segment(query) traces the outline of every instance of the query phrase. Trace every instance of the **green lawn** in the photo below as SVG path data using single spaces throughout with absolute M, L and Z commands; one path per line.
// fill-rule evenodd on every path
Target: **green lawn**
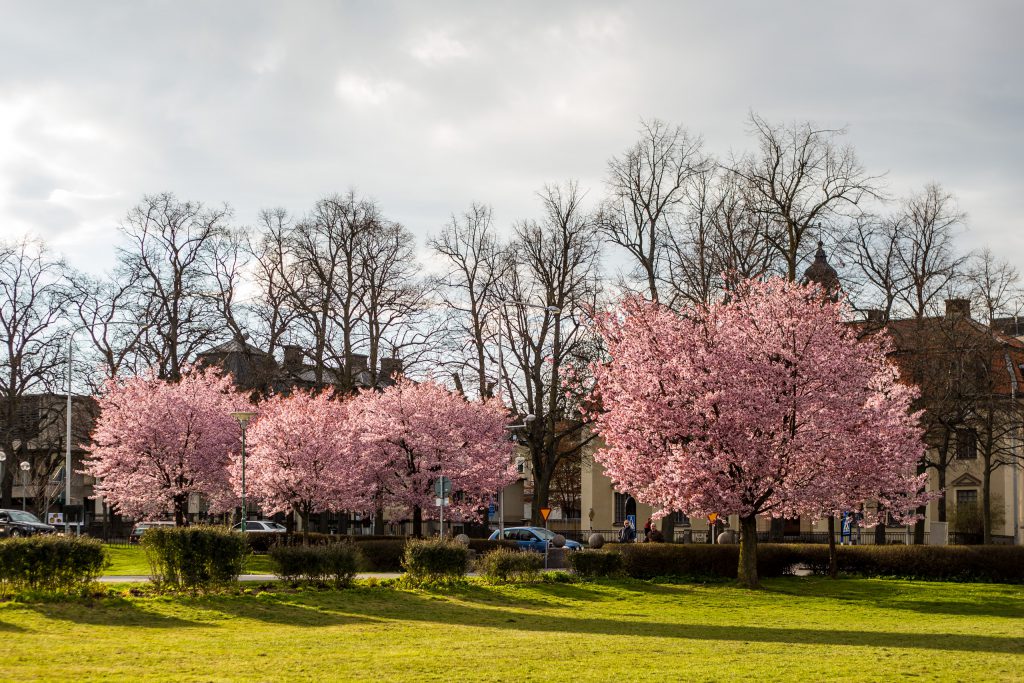
M 106 549 L 112 564 L 103 574 L 120 576 L 133 575 L 149 575 L 150 568 L 145 556 L 144 550 L 139 546 L 125 547 L 114 547 L 108 546 Z M 245 572 L 253 574 L 273 574 L 268 555 L 251 555 L 246 562 Z
M 92 603 L 0 603 L 0 633 L 4 634 L 0 662 L 0 680 L 380 680 L 395 681 L 450 680 L 671 681 L 682 680 L 891 680 L 902 676 L 923 680 L 1020 681 L 1024 672 L 1024 591 L 1020 587 L 855 579 L 787 578 L 766 581 L 766 590 L 751 592 L 725 585 L 678 585 L 623 581 L 595 584 L 488 587 L 476 584 L 446 592 L 408 591 L 377 587 L 205 597 L 106 598 Z

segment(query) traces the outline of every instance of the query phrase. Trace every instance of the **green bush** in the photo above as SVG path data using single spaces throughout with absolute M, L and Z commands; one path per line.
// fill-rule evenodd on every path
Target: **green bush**
M 433 582 L 454 579 L 464 576 L 468 568 L 470 550 L 456 541 L 435 539 L 422 540 L 410 539 L 405 545 L 402 561 L 407 577 L 414 582 L 421 581 Z
M 895 577 L 934 580 L 976 582 L 1024 583 L 1024 546 L 990 546 L 864 545 L 860 546 L 842 546 L 837 549 L 838 572 L 851 575 Z M 828 570 L 828 556 L 826 546 L 816 546 L 803 551 L 803 561 L 814 573 L 826 574 Z
M 326 534 L 314 532 L 281 533 L 271 532 L 246 532 L 245 537 L 251 552 L 267 552 L 272 548 L 278 546 L 317 545 L 327 545 L 348 542 L 360 538 L 346 535 Z
M 477 569 L 486 581 L 490 583 L 501 583 L 515 581 L 536 581 L 539 577 L 543 562 L 542 556 L 537 553 L 506 548 L 498 548 L 481 556 L 477 563 Z
M 351 584 L 357 572 L 360 553 L 354 545 L 349 543 L 334 543 L 326 545 L 292 546 L 284 545 L 273 546 L 270 551 L 271 561 L 275 569 L 275 574 L 281 578 L 292 581 L 303 580 L 313 582 L 331 582 L 337 587 L 344 587 Z
M 361 554 L 362 569 L 366 571 L 379 572 L 397 572 L 402 570 L 402 561 L 405 545 L 405 538 L 393 538 L 386 540 L 373 540 L 361 542 L 357 544 Z
M 739 554 L 739 545 L 646 544 L 624 544 L 614 546 L 613 551 L 622 554 L 624 572 L 632 578 L 647 579 L 662 576 L 729 579 L 737 577 Z M 761 577 L 781 576 L 792 571 L 793 567 L 802 562 L 802 555 L 791 545 L 761 544 L 758 548 L 758 572 Z
M 481 539 L 470 539 L 469 545 L 469 549 L 475 551 L 479 556 L 500 548 L 514 550 L 519 548 L 517 541 L 495 539 L 497 540 Z
M 607 550 L 591 550 L 587 549 L 569 553 L 567 557 L 570 566 L 577 575 L 590 578 L 605 577 L 610 577 L 618 575 L 622 572 L 623 556 L 619 552 Z
M 229 584 L 237 580 L 243 569 L 245 559 L 248 553 L 248 546 L 245 534 L 218 527 L 193 526 L 189 527 L 155 527 L 146 531 L 141 540 L 151 567 L 153 579 L 157 585 L 176 589 L 201 590 Z
M 98 578 L 109 562 L 101 543 L 94 539 L 57 536 L 35 536 L 26 538 L 17 538 L 0 541 L 0 594 L 6 594 L 7 590 L 39 590 L 59 592 L 72 592 L 86 587 Z

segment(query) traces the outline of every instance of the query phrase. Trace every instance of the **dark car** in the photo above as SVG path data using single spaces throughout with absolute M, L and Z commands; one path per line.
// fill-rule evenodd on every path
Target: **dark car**
M 516 541 L 521 549 L 533 550 L 544 553 L 547 544 L 555 537 L 556 533 L 541 527 L 511 527 L 504 530 L 504 539 Z M 571 550 L 578 550 L 582 548 L 580 543 L 570 540 L 566 540 L 564 548 Z M 500 532 L 496 531 L 490 536 L 490 540 L 497 540 Z
M 57 531 L 54 526 L 44 523 L 33 514 L 22 510 L 1 509 L 0 514 L 0 537 L 25 537 L 40 534 L 51 534 Z
M 145 531 L 150 528 L 163 526 L 164 527 L 174 527 L 176 522 L 170 521 L 150 521 L 146 522 L 139 522 L 134 526 L 128 541 L 132 544 L 138 544 L 140 541 Z

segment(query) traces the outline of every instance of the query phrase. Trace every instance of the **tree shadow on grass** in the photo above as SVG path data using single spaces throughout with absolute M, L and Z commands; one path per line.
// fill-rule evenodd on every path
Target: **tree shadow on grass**
M 23 633 L 29 630 L 24 627 L 6 621 L 0 620 L 0 633 Z
M 986 584 L 985 596 L 974 595 L 968 599 L 963 599 L 963 593 L 976 584 L 965 584 L 965 591 L 950 590 L 949 584 L 931 585 L 926 582 L 910 584 L 904 582 L 880 580 L 867 582 L 860 580 L 814 578 L 800 580 L 799 584 L 784 584 L 774 581 L 769 588 L 771 592 L 799 596 L 813 596 L 828 600 L 845 601 L 869 604 L 882 609 L 903 610 L 926 614 L 985 617 L 1024 618 L 1024 587 L 997 587 Z
M 474 607 L 452 601 L 438 602 L 415 593 L 398 593 L 400 604 L 389 610 L 386 606 L 365 604 L 355 600 L 345 606 L 346 612 L 369 618 L 398 619 L 448 625 L 455 624 L 526 631 L 665 638 L 702 641 L 776 643 L 800 645 L 867 646 L 945 651 L 985 652 L 1009 654 L 1024 654 L 1024 638 L 1015 638 L 954 633 L 924 633 L 881 631 L 835 630 L 688 623 L 592 618 L 579 618 L 539 613 Z
M 332 599 L 322 603 L 303 594 L 293 595 L 265 595 L 260 597 L 225 598 L 215 597 L 195 603 L 203 608 L 217 611 L 234 617 L 292 626 L 309 627 L 319 627 L 363 623 L 380 620 L 363 615 L 359 616 L 347 612 L 342 604 L 331 605 Z M 326 592 L 318 595 L 330 597 L 331 593 Z
M 143 609 L 133 602 L 126 600 L 107 600 L 91 604 L 75 602 L 67 603 L 26 603 L 26 607 L 49 619 L 65 621 L 80 624 L 145 628 L 179 628 L 202 627 L 208 625 L 174 616 Z

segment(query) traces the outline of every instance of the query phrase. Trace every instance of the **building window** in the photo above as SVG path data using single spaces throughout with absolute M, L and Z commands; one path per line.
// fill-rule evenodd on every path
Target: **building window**
M 956 491 L 956 504 L 958 508 L 964 506 L 976 506 L 978 502 L 978 489 L 960 489 Z
M 628 494 L 614 492 L 614 524 L 619 525 L 623 524 L 627 516 L 631 515 L 635 517 L 636 513 L 636 502 L 634 498 Z
M 976 432 L 972 429 L 958 429 L 956 434 L 957 444 L 956 459 L 963 460 L 977 459 L 977 437 Z

